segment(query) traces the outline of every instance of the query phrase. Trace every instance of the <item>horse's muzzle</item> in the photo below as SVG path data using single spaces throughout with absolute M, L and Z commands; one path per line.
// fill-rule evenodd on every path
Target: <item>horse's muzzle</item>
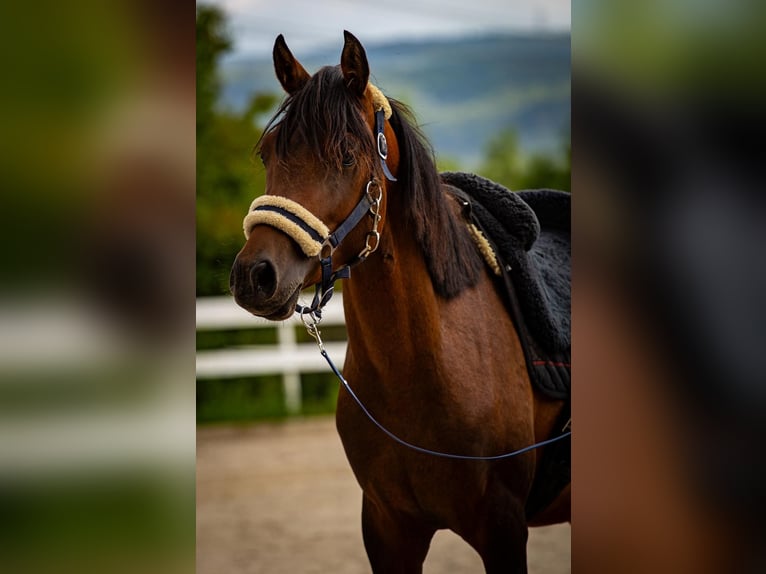
M 262 259 L 255 262 L 247 262 L 236 258 L 230 274 L 230 289 L 238 305 L 256 315 L 268 318 L 283 319 L 290 316 L 293 311 L 295 302 L 290 291 L 287 298 L 282 295 L 282 290 L 278 289 L 278 280 L 277 271 L 273 263 L 267 259 Z
M 297 301 L 306 279 L 306 275 L 317 265 L 316 260 L 307 258 L 297 253 L 289 237 L 266 226 L 258 226 L 256 229 L 261 235 L 254 234 L 236 257 L 230 275 L 230 289 L 237 304 L 253 314 L 271 320 L 285 320 L 294 313 Z

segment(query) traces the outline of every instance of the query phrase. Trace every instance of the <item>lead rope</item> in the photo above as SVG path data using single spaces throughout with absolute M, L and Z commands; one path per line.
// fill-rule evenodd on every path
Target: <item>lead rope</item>
M 343 376 L 328 354 L 324 346 L 319 329 L 319 324 L 321 320 L 314 315 L 300 315 L 308 332 L 316 341 L 321 354 L 325 359 L 333 372 L 353 399 L 370 421 L 389 437 L 398 443 L 408 448 L 425 454 L 452 459 L 480 461 L 490 461 L 508 458 L 539 448 L 571 436 L 571 425 L 569 421 L 562 430 L 562 434 L 553 438 L 545 440 L 511 452 L 492 456 L 476 456 L 446 453 L 429 449 L 415 445 L 401 438 L 388 429 L 373 416 L 353 390 L 348 382 Z

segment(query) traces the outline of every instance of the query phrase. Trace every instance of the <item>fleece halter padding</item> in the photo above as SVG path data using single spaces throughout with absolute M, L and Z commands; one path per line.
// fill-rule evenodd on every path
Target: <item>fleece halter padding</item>
M 385 119 L 387 120 L 391 118 L 392 112 L 391 104 L 383 93 L 374 85 L 368 82 L 367 90 L 369 91 L 372 98 L 374 110 L 376 111 L 383 110 Z
M 314 215 L 298 203 L 282 196 L 264 195 L 253 201 L 243 223 L 244 234 L 248 239 L 253 227 L 259 224 L 269 225 L 285 233 L 294 240 L 308 257 L 314 257 L 319 255 L 323 244 L 330 234 L 328 227 Z

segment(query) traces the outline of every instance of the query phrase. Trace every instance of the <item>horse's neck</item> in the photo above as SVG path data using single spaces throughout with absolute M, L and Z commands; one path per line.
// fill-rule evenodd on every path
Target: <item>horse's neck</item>
M 385 356 L 393 351 L 400 366 L 406 365 L 411 360 L 422 365 L 427 362 L 431 351 L 440 347 L 441 323 L 438 298 L 434 292 L 421 248 L 411 231 L 392 209 L 389 213 L 379 249 L 366 261 L 353 270 L 351 279 L 343 286 L 349 342 L 352 352 L 373 364 L 377 361 L 392 361 L 391 356 Z

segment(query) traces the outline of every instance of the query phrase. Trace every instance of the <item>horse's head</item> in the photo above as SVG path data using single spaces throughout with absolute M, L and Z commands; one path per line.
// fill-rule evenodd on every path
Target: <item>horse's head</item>
M 331 245 L 327 237 L 332 232 L 347 231 L 338 229 L 366 196 L 374 200 L 379 197 L 377 232 L 385 227 L 385 177 L 379 153 L 376 119 L 382 126 L 388 146 L 387 166 L 396 174 L 399 153 L 393 131 L 386 118 L 391 115 L 391 108 L 378 89 L 368 83 L 369 69 L 366 54 L 361 43 L 346 31 L 340 66 L 322 68 L 312 77 L 293 56 L 281 35 L 277 37 L 273 52 L 276 75 L 288 96 L 264 132 L 258 150 L 266 168 L 266 195 L 254 201 L 245 220 L 246 243 L 237 256 L 230 275 L 230 287 L 238 304 L 254 314 L 275 320 L 285 319 L 293 313 L 301 288 L 321 281 L 319 259 L 337 247 L 332 257 L 335 269 L 353 261 L 366 247 L 376 249 L 378 239 L 368 235 L 373 228 L 374 216 L 364 215 L 338 246 Z

